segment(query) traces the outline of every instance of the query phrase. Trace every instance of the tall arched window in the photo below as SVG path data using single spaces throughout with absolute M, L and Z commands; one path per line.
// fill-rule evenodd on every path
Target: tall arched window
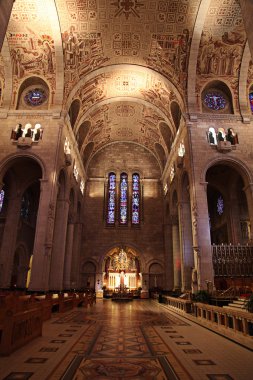
M 135 173 L 132 176 L 132 224 L 136 224 L 135 225 L 140 223 L 140 179 L 139 174 Z
M 110 224 L 114 224 L 115 222 L 115 215 L 116 195 L 116 177 L 115 173 L 111 173 L 113 172 L 109 173 L 108 184 L 108 199 L 107 218 L 107 223 Z
M 126 173 L 122 173 L 120 177 L 120 224 L 127 224 L 128 220 L 127 216 L 128 210 L 127 211 L 128 193 L 128 178 Z
M 0 193 L 0 213 L 2 211 L 4 199 L 5 194 L 4 190 L 1 190 Z

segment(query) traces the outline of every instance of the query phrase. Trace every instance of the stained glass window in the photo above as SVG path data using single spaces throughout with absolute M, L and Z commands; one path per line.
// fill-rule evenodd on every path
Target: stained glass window
M 249 99 L 250 103 L 251 111 L 253 114 L 253 93 L 252 91 L 249 95 Z
M 115 222 L 115 213 L 116 193 L 116 177 L 115 173 L 111 173 L 109 174 L 108 185 L 108 200 L 107 219 L 107 223 L 110 224 L 114 224 Z
M 204 100 L 205 105 L 209 108 L 217 111 L 218 110 L 224 109 L 226 105 L 226 101 L 222 94 L 214 92 L 210 92 L 205 95 Z
M 1 212 L 3 207 L 4 197 L 5 193 L 4 190 L 1 190 L 0 193 L 0 212 Z
M 29 90 L 25 96 L 24 99 L 27 104 L 31 106 L 38 106 L 45 102 L 46 98 L 47 98 L 45 93 L 43 89 L 39 88 L 34 88 L 36 89 Z
M 128 185 L 127 173 L 122 173 L 120 177 L 120 224 L 126 224 L 127 222 L 127 203 Z
M 29 219 L 30 203 L 29 198 L 26 192 L 23 197 L 21 203 L 21 209 L 20 214 L 23 219 L 27 220 Z
M 221 195 L 220 195 L 217 200 L 217 211 L 219 215 L 222 215 L 224 211 L 224 201 Z
M 140 222 L 140 179 L 139 174 L 135 173 L 132 177 L 132 224 L 139 224 Z

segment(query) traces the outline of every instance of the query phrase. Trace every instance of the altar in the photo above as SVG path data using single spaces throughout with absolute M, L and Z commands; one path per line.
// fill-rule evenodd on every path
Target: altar
M 103 282 L 103 287 L 114 294 L 114 293 L 119 296 L 121 294 L 130 294 L 136 290 L 141 287 L 141 281 L 140 266 L 138 258 L 129 250 L 125 250 L 122 248 L 116 248 L 113 252 L 106 256 L 104 263 Z

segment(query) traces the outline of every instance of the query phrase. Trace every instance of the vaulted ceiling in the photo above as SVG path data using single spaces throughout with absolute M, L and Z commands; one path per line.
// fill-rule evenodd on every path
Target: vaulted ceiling
M 207 83 L 213 80 L 223 81 L 230 87 L 233 96 L 238 97 L 241 68 L 241 61 L 245 63 L 244 67 L 245 97 L 247 88 L 253 81 L 253 71 L 240 8 L 239 0 L 56 0 L 15 0 L 5 42 L 0 59 L 0 80 L 2 91 L 2 108 L 16 108 L 19 88 L 27 77 L 40 77 L 48 84 L 50 95 L 48 105 L 49 111 L 66 110 L 70 115 L 71 126 L 77 139 L 81 155 L 88 149 L 94 152 L 108 143 L 115 141 L 132 141 L 147 147 L 158 157 L 161 150 L 168 155 L 180 124 L 184 123 L 183 115 L 192 109 L 196 112 L 201 111 L 201 91 Z M 234 113 L 239 112 L 239 102 L 236 103 Z

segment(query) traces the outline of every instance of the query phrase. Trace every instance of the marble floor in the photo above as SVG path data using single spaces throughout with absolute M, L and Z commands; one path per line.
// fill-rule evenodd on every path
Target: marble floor
M 99 300 L 92 308 L 77 308 L 65 314 L 54 314 L 52 318 L 43 324 L 43 335 L 8 357 L 0 357 L 0 380 L 24 379 L 39 380 L 85 380 L 103 380 L 107 379 L 118 380 L 124 379 L 165 380 L 186 380 L 190 379 L 199 380 L 253 380 L 253 352 L 196 324 L 150 300 L 135 300 L 131 302 L 119 303 L 108 300 Z

